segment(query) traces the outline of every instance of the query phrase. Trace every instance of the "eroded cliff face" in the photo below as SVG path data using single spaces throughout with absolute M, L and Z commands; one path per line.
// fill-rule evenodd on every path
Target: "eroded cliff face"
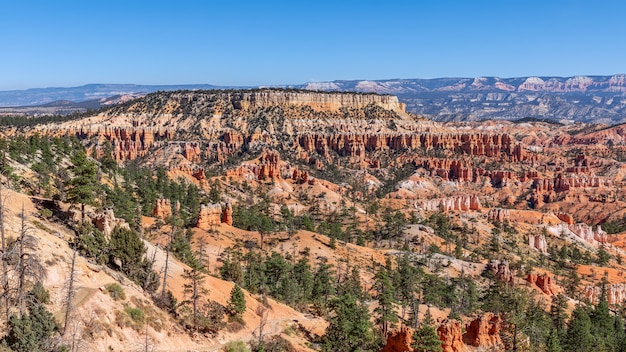
M 326 111 L 337 112 L 343 108 L 359 109 L 371 105 L 378 106 L 384 109 L 393 111 L 400 114 L 405 113 L 405 105 L 399 102 L 397 97 L 388 95 L 364 94 L 342 94 L 323 92 L 289 91 L 282 91 L 278 94 L 272 90 L 257 90 L 259 91 L 226 93 L 226 95 L 232 103 L 234 108 L 243 110 L 252 111 L 257 109 L 277 106 L 281 107 L 298 106 L 305 106 L 318 111 Z
M 75 136 L 86 143 L 92 154 L 97 157 L 108 155 L 119 162 L 174 153 L 193 163 L 204 161 L 222 163 L 238 153 L 270 148 L 291 153 L 297 158 L 319 168 L 338 157 L 348 157 L 351 163 L 367 167 L 381 167 L 381 160 L 371 154 L 380 151 L 392 151 L 398 153 L 409 150 L 427 153 L 442 151 L 448 153 L 516 162 L 532 159 L 532 155 L 508 133 L 462 132 L 408 114 L 395 96 L 352 93 L 330 93 L 282 90 L 228 91 L 210 91 L 158 93 L 122 104 L 98 115 L 83 120 L 39 128 L 38 133 Z M 473 180 L 487 172 L 471 165 L 462 170 L 456 165 L 437 165 L 437 161 L 422 162 L 440 176 L 454 180 Z
M 622 304 L 626 301 L 626 284 L 622 283 L 617 283 L 615 284 L 610 284 L 606 286 L 606 298 L 609 304 L 613 305 L 617 305 Z M 589 299 L 592 303 L 596 303 L 600 300 L 602 293 L 602 288 L 598 286 L 592 285 L 587 285 L 584 290 L 584 296 Z

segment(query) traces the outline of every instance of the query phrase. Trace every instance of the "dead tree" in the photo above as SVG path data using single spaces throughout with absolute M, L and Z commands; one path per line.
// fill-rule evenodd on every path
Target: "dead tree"
M 76 245 L 74 245 L 70 269 L 70 273 L 68 279 L 66 283 L 67 287 L 67 291 L 64 303 L 65 308 L 65 318 L 63 330 L 62 335 L 65 336 L 68 331 L 69 322 L 70 322 L 73 309 L 73 303 L 72 301 L 75 295 L 76 291 L 75 285 L 76 279 L 76 273 L 75 266 L 77 251 Z
M 264 330 L 267 324 L 269 312 L 269 308 L 261 304 L 257 306 L 255 313 L 260 319 L 259 323 L 259 327 L 257 328 L 253 334 L 257 339 L 258 349 L 264 345 L 263 339 L 264 341 Z M 263 296 L 260 300 L 263 301 Z
M 0 229 L 1 249 L 0 260 L 2 263 L 1 283 L 2 289 L 2 296 L 1 296 L 4 307 L 5 319 L 8 321 L 10 313 L 9 286 L 8 273 L 6 233 L 5 232 L 5 210 L 6 196 L 3 191 L 3 186 L 0 181 Z
M 41 264 L 36 253 L 28 252 L 36 248 L 38 243 L 37 238 L 31 235 L 29 229 L 26 224 L 26 215 L 23 203 L 20 215 L 20 232 L 13 249 L 17 258 L 17 263 L 15 269 L 16 276 L 17 276 L 15 300 L 21 315 L 25 312 L 26 306 L 27 284 L 31 282 L 43 281 L 45 277 L 45 270 Z

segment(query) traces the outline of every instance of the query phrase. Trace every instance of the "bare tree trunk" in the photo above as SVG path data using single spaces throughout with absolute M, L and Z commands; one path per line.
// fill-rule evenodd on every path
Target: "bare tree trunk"
M 412 312 L 413 316 L 412 323 L 412 328 L 414 329 L 418 329 L 419 327 L 419 301 L 413 297 L 412 302 Z
M 260 320 L 259 323 L 257 339 L 258 346 L 262 346 L 263 344 L 263 340 L 264 336 L 263 331 L 264 329 L 267 324 L 269 309 L 261 304 L 261 305 L 257 306 L 256 313 L 258 317 L 259 315 Z
M 22 209 L 20 215 L 20 235 L 18 241 L 18 265 L 17 269 L 18 273 L 17 297 L 17 305 L 19 309 L 21 315 L 23 315 L 25 310 L 24 301 L 24 293 L 26 270 L 26 254 L 24 250 L 24 243 L 26 239 L 26 230 L 25 221 L 26 217 L 25 215 L 24 204 L 22 204 Z
M 65 305 L 66 305 L 65 319 L 62 336 L 66 334 L 70 319 L 72 310 L 72 299 L 74 295 L 75 271 L 75 265 L 77 250 L 75 245 L 73 251 L 70 271 L 70 275 L 68 281 L 68 289 L 66 297 Z
M 193 289 L 192 303 L 193 311 L 193 325 L 195 330 L 197 327 L 197 317 L 198 315 L 197 304 L 199 296 L 198 291 L 198 276 L 199 274 L 197 269 L 193 269 L 192 279 Z
M 7 322 L 10 314 L 9 293 L 8 268 L 6 257 L 6 252 L 5 221 L 5 196 L 3 193 L 3 186 L 0 181 L 0 227 L 1 249 L 2 253 L 0 259 L 2 262 L 2 276 L 1 280 L 2 290 L 2 295 L 4 307 L 4 311 Z
M 156 249 L 155 249 L 150 260 L 150 271 L 146 274 L 146 278 L 143 285 L 143 289 L 147 291 L 150 286 L 154 281 L 155 279 L 153 270 L 152 270 L 156 261 Z
M 167 288 L 168 267 L 170 251 L 174 236 L 175 231 L 175 227 L 174 222 L 173 220 L 171 226 L 171 231 L 169 241 L 166 247 L 166 257 L 164 266 L 163 281 L 162 285 L 161 298 L 166 298 Z

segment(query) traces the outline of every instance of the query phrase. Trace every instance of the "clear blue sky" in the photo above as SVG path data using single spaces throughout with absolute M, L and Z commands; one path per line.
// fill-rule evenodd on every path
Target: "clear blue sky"
M 534 75 L 544 76 L 607 75 L 626 72 L 625 0 L 498 0 L 328 1 L 324 0 L 246 1 L 178 0 L 174 1 L 92 0 L 0 0 L 0 90 L 102 83 L 255 85 L 292 84 L 323 80 L 494 76 L 511 77 Z

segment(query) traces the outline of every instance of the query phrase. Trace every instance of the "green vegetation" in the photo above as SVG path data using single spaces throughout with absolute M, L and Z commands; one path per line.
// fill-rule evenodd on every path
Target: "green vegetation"
M 228 303 L 227 310 L 229 317 L 237 321 L 242 321 L 242 316 L 246 309 L 246 305 L 244 293 L 236 283 L 230 294 L 230 298 Z
M 115 300 L 125 300 L 126 296 L 123 288 L 117 283 L 110 283 L 104 286 L 108 294 Z

